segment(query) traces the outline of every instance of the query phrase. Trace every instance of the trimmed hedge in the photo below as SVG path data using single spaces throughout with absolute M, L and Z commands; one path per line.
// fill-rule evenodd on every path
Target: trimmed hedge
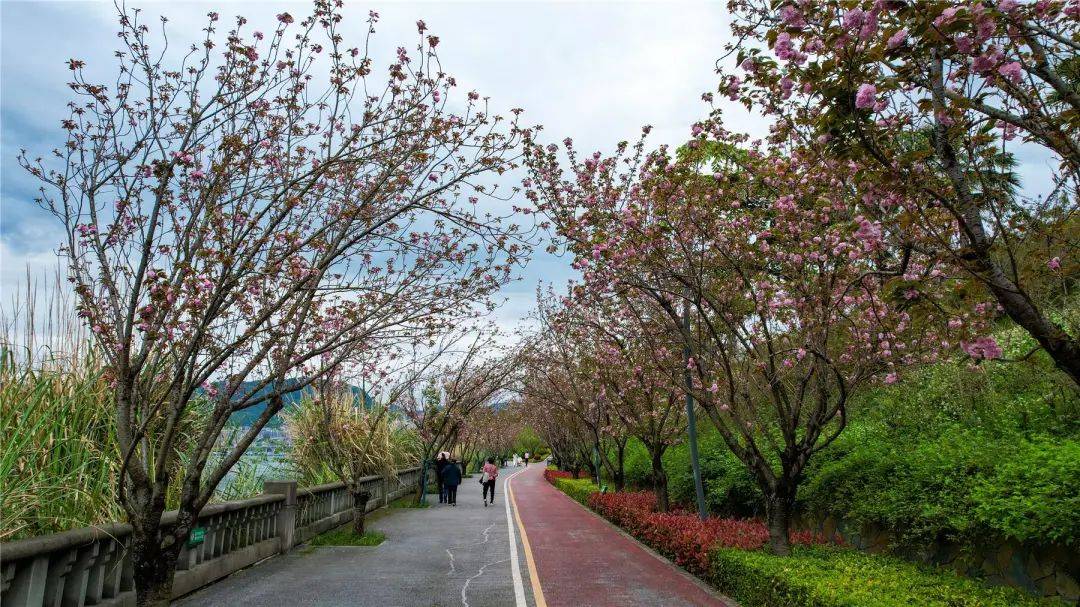
M 952 425 L 935 436 L 911 436 L 905 444 L 898 435 L 883 428 L 853 426 L 835 444 L 812 459 L 805 484 L 800 488 L 800 505 L 805 512 L 830 513 L 851 522 L 878 524 L 894 531 L 901 543 L 918 546 L 942 537 L 964 542 L 997 536 L 1025 542 L 1076 545 L 1080 539 L 1080 440 L 1011 434 L 1002 436 Z
M 576 501 L 587 506 L 589 496 L 599 491 L 598 487 L 592 480 L 587 479 L 556 478 L 553 484 L 560 490 Z
M 1029 607 L 1061 605 L 1052 601 L 1032 598 L 1015 589 L 1001 587 L 987 588 L 972 580 L 939 570 L 933 570 L 892 557 L 866 554 L 851 549 L 817 547 L 795 547 L 791 556 L 781 557 L 764 552 L 719 548 L 712 551 L 709 581 L 744 607 Z

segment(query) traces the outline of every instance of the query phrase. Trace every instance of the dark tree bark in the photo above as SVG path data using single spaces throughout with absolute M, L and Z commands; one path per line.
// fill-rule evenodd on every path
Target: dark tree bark
M 769 545 L 772 553 L 783 556 L 789 555 L 791 551 L 790 542 L 790 533 L 791 519 L 794 508 L 794 490 L 787 487 L 778 487 L 774 494 L 767 496 L 766 502 L 767 520 L 769 532 Z
M 585 467 L 588 471 L 590 478 L 595 479 L 597 478 L 597 474 L 598 472 L 594 464 L 591 460 L 587 459 L 585 461 Z
M 427 471 L 421 473 L 417 486 L 415 487 L 414 498 L 416 503 L 419 504 L 424 497 L 426 490 L 426 486 L 430 479 L 427 476 Z
M 132 554 L 134 569 L 134 581 L 137 589 L 136 602 L 137 607 L 151 607 L 168 606 L 171 599 L 176 562 L 179 552 L 179 545 L 163 550 L 155 540 L 148 542 L 141 538 L 132 542 Z
M 625 487 L 625 452 L 626 440 L 622 441 L 617 441 L 616 448 L 616 464 L 614 477 L 615 489 L 617 491 L 622 491 Z
M 947 127 L 940 119 L 935 122 L 933 148 L 956 195 L 956 201 L 946 200 L 940 201 L 954 214 L 964 247 L 955 253 L 966 265 L 969 272 L 978 280 L 984 283 L 1009 317 L 1028 332 L 1047 353 L 1059 368 L 1070 376 L 1080 386 L 1080 341 L 1072 337 L 1060 326 L 1051 321 L 1031 298 L 1024 288 L 1010 277 L 992 255 L 993 242 L 984 225 L 982 208 L 969 183 L 969 177 L 961 163 L 949 135 Z M 941 57 L 935 52 L 931 66 L 933 99 L 935 112 L 943 112 L 946 94 L 945 79 Z
M 136 591 L 136 606 L 141 607 L 168 606 L 171 600 L 176 565 L 180 550 L 190 531 L 190 524 L 182 524 L 192 519 L 190 515 L 180 517 L 179 524 L 170 529 L 161 529 L 161 519 L 165 508 L 164 497 L 155 497 L 148 491 L 132 491 L 131 509 L 143 515 L 131 517 L 132 531 L 130 548 L 132 556 L 133 574 Z
M 353 532 L 358 536 L 362 536 L 365 532 L 365 520 L 367 504 L 371 497 L 371 493 L 365 490 L 352 492 L 353 500 L 353 509 L 354 513 L 353 524 Z
M 668 489 L 668 481 L 666 473 L 663 468 L 662 456 L 665 450 L 664 445 L 648 445 L 651 456 L 653 489 L 657 499 L 657 508 L 659 512 L 666 512 L 670 509 Z

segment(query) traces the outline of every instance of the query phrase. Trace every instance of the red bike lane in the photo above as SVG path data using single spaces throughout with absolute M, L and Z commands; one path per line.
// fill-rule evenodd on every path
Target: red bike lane
M 710 606 L 736 607 L 735 603 L 724 600 L 690 575 L 652 553 L 596 515 L 551 486 L 543 477 L 543 464 L 539 463 L 515 477 L 511 482 L 515 507 L 527 537 L 527 543 L 546 605 L 550 607 Z

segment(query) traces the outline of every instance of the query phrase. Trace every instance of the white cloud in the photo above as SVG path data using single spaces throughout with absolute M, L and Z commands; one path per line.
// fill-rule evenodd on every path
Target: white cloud
M 689 125 L 709 112 L 699 95 L 716 87 L 714 64 L 728 35 L 724 10 L 719 3 L 620 3 L 402 2 L 375 4 L 346 2 L 346 38 L 360 43 L 368 9 L 377 10 L 382 16 L 374 39 L 377 64 L 385 64 L 397 46 L 414 47 L 417 37 L 415 21 L 422 18 L 440 39 L 440 58 L 445 69 L 458 78 L 462 92 L 473 89 L 491 97 L 495 108 L 504 113 L 512 107 L 525 107 L 525 123 L 544 123 L 543 139 L 555 141 L 572 135 L 582 150 L 610 150 L 619 140 L 638 138 L 642 124 L 655 125 L 652 143 L 678 144 L 688 135 Z M 43 156 L 61 140 L 58 125 L 68 98 L 66 60 L 75 57 L 87 60 L 92 74 L 108 76 L 113 68 L 112 52 L 117 44 L 112 3 L 2 2 L 2 123 L 3 181 L 0 185 L 0 250 L 4 275 L 0 282 L 0 296 L 11 291 L 26 264 L 39 268 L 53 262 L 59 235 L 51 218 L 32 206 L 33 183 L 13 166 L 12 158 L 21 146 Z M 273 30 L 276 14 L 286 10 L 296 16 L 308 13 L 307 3 L 251 2 L 128 3 L 142 8 L 145 22 L 156 25 L 156 15 L 167 14 L 171 45 L 177 50 L 196 40 L 210 9 L 223 14 L 218 33 L 227 30 L 235 13 L 248 15 L 252 29 Z M 496 313 L 496 321 L 504 330 L 514 329 L 534 306 L 535 289 L 541 280 L 561 288 L 573 274 L 567 260 L 539 253 L 521 281 L 505 289 L 510 302 Z M 760 135 L 763 122 L 738 108 L 731 109 L 735 121 Z

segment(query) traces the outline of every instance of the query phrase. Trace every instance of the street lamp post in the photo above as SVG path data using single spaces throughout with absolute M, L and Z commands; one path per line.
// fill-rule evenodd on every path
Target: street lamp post
M 594 467 L 596 471 L 596 483 L 598 488 L 601 487 L 601 463 L 598 445 L 594 444 Z
M 599 428 L 601 403 L 595 402 L 590 405 L 589 413 L 596 421 L 596 428 L 594 432 L 593 465 L 595 472 L 595 478 L 597 487 L 601 487 L 601 462 L 599 449 L 600 447 L 600 441 Z
M 684 300 L 683 321 L 683 326 L 685 334 L 684 351 L 686 366 L 684 373 L 690 454 L 699 518 L 703 520 L 707 517 L 698 453 L 694 399 L 692 393 L 692 377 L 690 363 L 692 353 L 690 345 L 690 315 L 689 296 Z

